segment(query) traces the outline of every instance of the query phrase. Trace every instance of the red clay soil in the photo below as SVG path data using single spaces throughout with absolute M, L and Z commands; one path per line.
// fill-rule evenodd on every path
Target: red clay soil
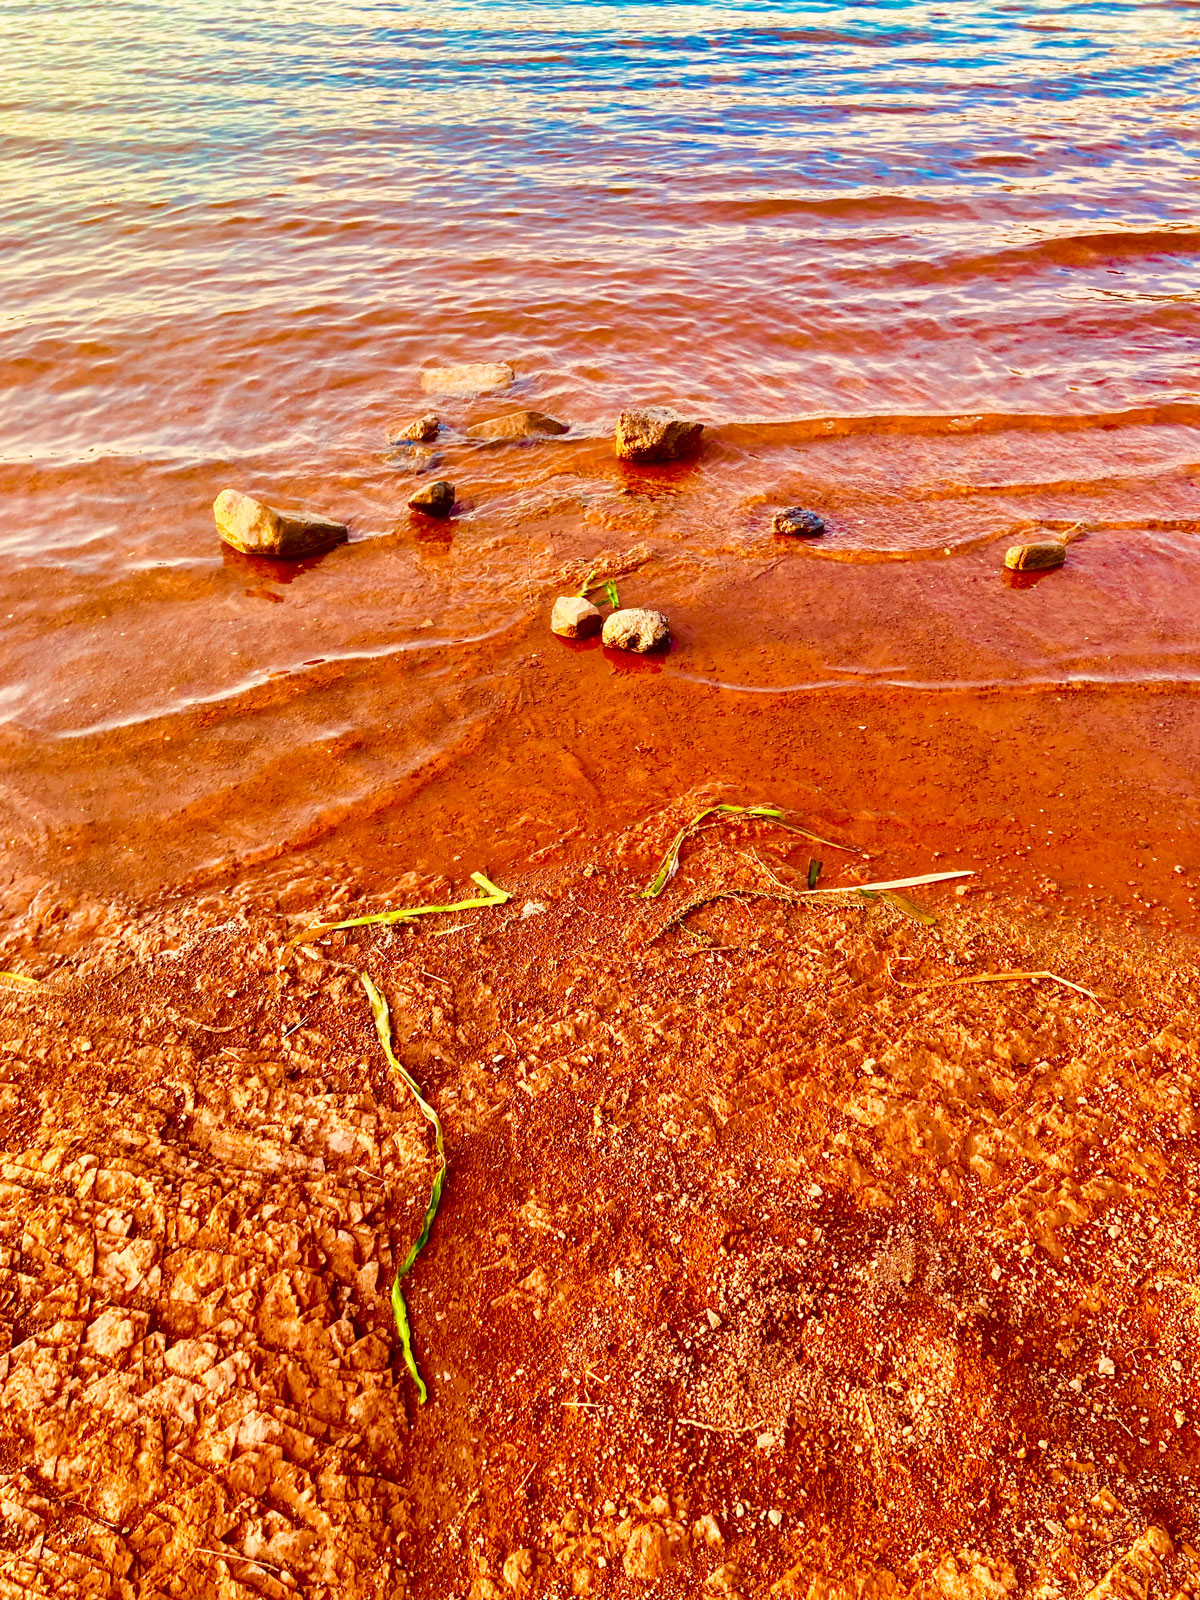
M 941 1600 L 1200 1596 L 1196 1077 L 1200 1058 L 1194 946 L 1115 918 L 1105 927 L 952 884 L 911 893 L 937 923 L 884 898 L 795 902 L 811 849 L 827 861 L 824 881 L 859 882 L 902 867 L 819 848 L 763 824 L 723 822 L 698 833 L 661 899 L 636 897 L 689 803 L 597 844 L 586 861 L 507 878 L 508 906 L 287 944 L 310 920 L 459 895 L 464 883 L 413 875 L 373 901 L 293 862 L 249 885 L 131 915 L 96 898 L 10 889 L 3 965 L 45 977 L 38 989 L 4 985 L 0 1020 L 0 1595 L 506 1600 L 510 1596 L 713 1596 Z M 393 1270 L 418 1233 L 435 1166 L 429 1129 L 382 1055 L 358 975 L 366 971 L 389 997 L 400 1057 L 442 1117 L 449 1163 L 441 1214 L 405 1288 L 428 1404 L 406 1374 L 387 1299 Z M 945 981 L 1017 969 L 1068 979 L 976 984 Z M 745 891 L 679 914 L 708 892 Z

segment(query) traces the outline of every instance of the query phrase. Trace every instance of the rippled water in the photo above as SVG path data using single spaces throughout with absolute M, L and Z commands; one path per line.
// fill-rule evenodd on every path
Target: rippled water
M 92 853 L 129 874 L 157 848 L 171 873 L 312 836 L 384 807 L 511 707 L 513 673 L 537 651 L 554 665 L 543 617 L 572 561 L 649 546 L 624 595 L 669 610 L 679 643 L 661 672 L 747 692 L 851 682 L 912 685 L 1200 682 L 1196 605 L 1200 415 L 1196 142 L 1200 9 L 1191 4 L 642 5 L 95 3 L 0 3 L 0 479 L 4 492 L 0 714 L 12 834 Z M 351 521 L 352 544 L 299 572 L 235 556 L 216 541 L 209 506 L 227 483 L 313 504 Z M 434 460 L 386 448 L 387 421 L 424 408 L 422 365 L 504 359 L 518 375 L 509 395 L 439 406 L 447 430 Z M 706 453 L 683 469 L 622 469 L 608 443 L 615 414 L 630 402 L 667 402 L 709 421 Z M 1029 589 L 1004 586 L 998 552 L 1016 532 L 1079 526 L 1067 570 Z M 562 439 L 485 448 L 462 436 L 470 421 L 531 404 L 572 424 Z M 455 480 L 463 512 L 450 529 L 420 527 L 404 509 L 415 480 L 433 471 Z M 797 501 L 822 509 L 831 530 L 821 545 L 785 547 L 768 532 L 772 509 Z M 621 681 L 597 655 L 596 706 L 619 715 Z

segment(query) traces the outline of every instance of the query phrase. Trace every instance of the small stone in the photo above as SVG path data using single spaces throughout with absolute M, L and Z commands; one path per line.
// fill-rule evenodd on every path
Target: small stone
M 718 1313 L 710 1308 L 706 1308 L 706 1316 L 710 1329 L 714 1331 L 721 1326 L 721 1319 Z
M 483 441 L 508 441 L 531 437 L 561 435 L 569 431 L 568 426 L 547 415 L 534 411 L 524 411 L 484 421 L 467 429 L 467 438 Z
M 1105 1376 L 1114 1376 L 1116 1371 L 1115 1365 L 1111 1358 L 1107 1356 L 1102 1356 L 1098 1358 L 1097 1367 L 1098 1374 Z
M 298 509 L 287 511 L 272 507 L 236 490 L 226 489 L 217 496 L 213 508 L 217 529 L 223 541 L 243 553 L 286 559 L 300 559 L 327 549 L 349 537 L 346 525 L 316 513 Z
M 454 505 L 455 495 L 454 485 L 445 480 L 437 480 L 415 492 L 408 501 L 409 507 L 432 517 L 444 518 L 449 516 Z
M 618 420 L 615 437 L 616 455 L 622 459 L 635 462 L 673 461 L 694 453 L 700 446 L 703 424 L 682 418 L 667 408 L 653 407 L 646 409 L 622 412 Z
M 534 1569 L 533 1552 L 528 1549 L 518 1549 L 510 1554 L 504 1562 L 502 1572 L 503 1578 L 508 1587 L 518 1595 L 524 1595 L 529 1589 Z
M 418 417 L 396 422 L 390 425 L 388 431 L 388 442 L 393 445 L 407 442 L 418 443 L 429 443 L 437 437 L 440 426 L 440 420 L 436 413 L 431 412 Z
M 799 507 L 791 507 L 775 513 L 772 524 L 774 533 L 802 537 L 819 537 L 826 532 L 824 521 L 816 512 Z
M 476 363 L 444 367 L 427 368 L 420 375 L 421 387 L 427 393 L 437 393 L 459 398 L 468 398 L 508 388 L 514 380 L 514 370 L 506 363 Z
M 645 653 L 668 643 L 670 636 L 668 620 L 661 612 L 637 608 L 628 608 L 612 612 L 604 622 L 601 641 L 607 647 Z
M 551 616 L 551 629 L 558 636 L 571 639 L 587 637 L 599 631 L 603 620 L 599 609 L 584 597 L 574 596 L 563 596 L 556 599 Z
M 623 1567 L 627 1577 L 654 1580 L 665 1577 L 674 1563 L 677 1553 L 672 1541 L 662 1527 L 653 1523 L 640 1525 L 632 1532 L 623 1554 Z
M 778 1528 L 781 1524 L 783 1519 L 782 1514 L 778 1509 L 773 1508 L 768 1511 L 768 1519 L 773 1527 Z
M 1008 569 L 1022 571 L 1049 570 L 1062 566 L 1065 560 L 1066 546 L 1061 541 L 1049 540 L 1011 546 L 1006 552 L 1004 563 Z

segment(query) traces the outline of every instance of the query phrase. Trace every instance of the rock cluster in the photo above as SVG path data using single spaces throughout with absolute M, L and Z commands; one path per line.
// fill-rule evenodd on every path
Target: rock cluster
M 695 453 L 699 449 L 704 424 L 683 418 L 667 408 L 652 407 L 646 409 L 623 411 L 618 420 L 615 437 L 615 451 L 620 459 L 641 463 L 673 461 Z
M 436 480 L 420 489 L 410 497 L 408 503 L 409 507 L 426 515 L 444 519 L 450 515 L 455 501 L 455 490 L 453 485 L 445 480 Z
M 645 653 L 668 644 L 670 637 L 668 620 L 662 612 L 637 608 L 624 608 L 612 612 L 603 624 L 602 643 L 607 647 Z
M 217 496 L 212 509 L 221 540 L 243 553 L 293 560 L 317 554 L 348 538 L 347 525 L 317 513 L 301 509 L 283 510 L 261 502 L 249 495 L 233 489 L 225 489 Z

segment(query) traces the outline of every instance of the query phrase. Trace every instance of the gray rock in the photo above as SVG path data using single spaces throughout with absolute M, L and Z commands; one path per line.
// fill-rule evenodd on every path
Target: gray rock
M 506 363 L 477 363 L 446 367 L 426 368 L 420 375 L 421 387 L 427 393 L 437 393 L 459 398 L 468 398 L 508 388 L 514 380 L 514 370 Z
M 285 510 L 270 506 L 234 489 L 225 489 L 217 497 L 212 508 L 220 538 L 232 547 L 247 554 L 295 560 L 321 552 L 348 538 L 347 525 L 317 513 L 301 509 Z
M 700 446 L 703 424 L 685 419 L 666 408 L 653 407 L 645 409 L 622 412 L 618 420 L 615 438 L 616 453 L 619 458 L 636 462 L 672 461 L 694 453 Z
M 1065 561 L 1066 548 L 1063 542 L 1056 540 L 1044 540 L 1011 546 L 1006 553 L 1004 563 L 1007 568 L 1020 571 L 1049 570 L 1062 566 Z
M 455 499 L 454 485 L 445 480 L 437 480 L 420 489 L 410 497 L 408 503 L 411 508 L 430 516 L 444 518 L 450 515 Z
M 803 537 L 817 537 L 823 535 L 826 530 L 824 521 L 816 512 L 800 507 L 791 507 L 777 512 L 774 516 L 772 526 L 774 533 Z
M 605 646 L 644 653 L 667 644 L 670 638 L 668 619 L 660 612 L 635 607 L 613 611 L 604 622 L 601 641 Z
M 534 411 L 525 411 L 483 421 L 467 429 L 467 438 L 484 441 L 508 441 L 537 436 L 560 435 L 568 432 L 568 426 L 547 415 Z
M 602 623 L 602 616 L 598 608 L 584 597 L 576 596 L 563 596 L 556 599 L 552 612 L 550 626 L 554 633 L 565 638 L 580 638 L 592 635 L 599 631 Z
M 437 437 L 440 426 L 440 420 L 436 413 L 429 412 L 419 417 L 402 420 L 389 425 L 388 434 L 388 442 L 393 445 L 404 443 L 428 443 Z

